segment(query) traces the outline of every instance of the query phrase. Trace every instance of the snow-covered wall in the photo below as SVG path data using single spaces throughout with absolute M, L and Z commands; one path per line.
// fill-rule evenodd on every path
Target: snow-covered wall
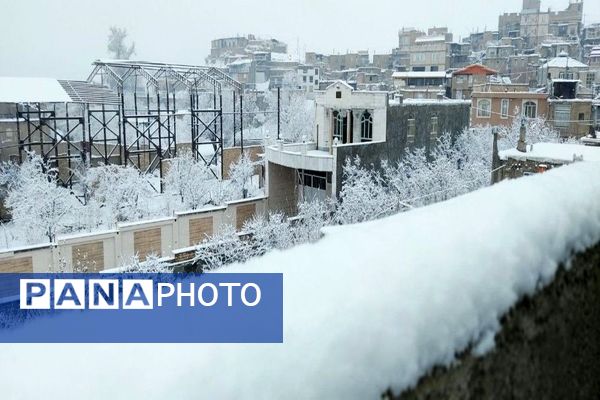
M 301 399 L 377 399 L 390 386 L 397 393 L 410 386 L 434 366 L 450 364 L 458 353 L 474 343 L 480 353 L 492 349 L 500 318 L 524 295 L 533 293 L 553 279 L 559 263 L 600 241 L 600 171 L 594 163 L 581 162 L 542 174 L 508 181 L 448 201 L 368 223 L 327 229 L 322 240 L 281 252 L 275 251 L 247 263 L 226 269 L 231 272 L 284 272 L 284 344 L 267 345 L 201 345 L 1 346 L 0 371 L 15 371 L 0 375 L 3 397 L 26 398 L 38 396 L 40 386 L 46 398 L 79 398 L 94 399 L 135 397 L 144 392 L 145 398 L 266 399 L 296 398 Z M 31 385 L 31 376 L 36 376 L 36 385 Z
M 0 251 L 0 272 L 46 272 L 50 270 L 59 270 L 83 272 L 101 271 L 114 268 L 130 263 L 133 257 L 137 255 L 142 261 L 151 254 L 169 258 L 174 256 L 174 250 L 196 245 L 226 225 L 230 225 L 239 230 L 245 221 L 254 215 L 266 212 L 266 197 L 230 201 L 226 205 L 182 212 L 176 212 L 173 217 L 160 218 L 129 223 L 118 223 L 116 229 L 63 236 L 58 236 L 54 243 Z

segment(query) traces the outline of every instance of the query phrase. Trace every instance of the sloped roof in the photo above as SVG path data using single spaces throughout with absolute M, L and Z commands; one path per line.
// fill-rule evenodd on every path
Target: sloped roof
M 559 57 L 554 58 L 549 61 L 542 66 L 542 68 L 567 68 L 565 67 L 574 68 L 586 68 L 589 66 L 577 60 L 570 57 L 563 57 L 559 56 Z
M 497 75 L 498 71 L 487 67 L 481 64 L 472 64 L 461 69 L 455 72 L 454 71 L 454 75 Z

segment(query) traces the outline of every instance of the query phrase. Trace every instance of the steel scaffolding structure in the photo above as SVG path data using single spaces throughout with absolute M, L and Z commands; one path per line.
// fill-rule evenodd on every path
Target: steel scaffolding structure
M 46 103 L 38 102 L 33 103 L 23 102 L 15 104 L 16 112 L 17 142 L 19 162 L 23 162 L 26 152 L 36 152 L 46 161 L 59 170 L 58 181 L 65 186 L 72 187 L 75 167 L 79 164 L 84 164 L 88 162 L 92 153 L 86 137 L 86 114 L 93 115 L 95 107 L 113 107 L 118 106 L 118 99 L 113 92 L 105 88 L 78 81 L 57 80 L 70 102 L 50 102 Z M 93 135 L 90 129 L 89 134 L 91 139 Z
M 177 152 L 177 117 L 189 114 L 191 151 L 196 159 L 200 159 L 208 165 L 221 166 L 221 171 L 211 170 L 216 178 L 223 176 L 223 104 L 222 91 L 225 86 L 242 97 L 242 85 L 231 77 L 216 68 L 190 65 L 131 61 L 98 60 L 93 63 L 94 68 L 88 78 L 89 84 L 99 80 L 100 84 L 117 90 L 120 100 L 120 115 L 110 114 L 108 118 L 103 110 L 100 128 L 105 135 L 107 129 L 104 120 L 114 118 L 120 120 L 120 131 L 109 130 L 112 136 L 121 138 L 123 163 L 133 165 L 149 173 L 159 168 L 161 178 L 163 173 L 162 160 L 175 156 Z M 212 97 L 210 106 L 206 107 L 201 101 L 201 95 L 205 101 L 207 96 Z M 111 158 L 106 150 L 102 154 L 106 159 Z M 184 107 L 176 108 L 178 103 L 184 102 Z
M 220 179 L 224 176 L 224 129 L 228 145 L 239 146 L 240 153 L 244 153 L 244 131 L 256 114 L 278 113 L 277 135 L 279 139 L 279 89 L 277 93 L 277 111 L 263 110 L 245 110 L 243 85 L 217 68 L 191 65 L 112 60 L 98 60 L 93 63 L 93 69 L 86 81 L 44 79 L 43 83 L 53 90 L 29 92 L 25 89 L 38 85 L 36 78 L 23 78 L 29 82 L 9 80 L 5 83 L 19 88 L 14 96 L 4 96 L 3 103 L 15 104 L 15 124 L 18 141 L 1 147 L 11 159 L 24 160 L 27 152 L 35 151 L 59 169 L 59 182 L 72 188 L 79 166 L 95 166 L 105 164 L 131 165 L 146 173 L 156 173 L 163 179 L 163 161 L 176 156 L 179 149 L 190 150 L 195 158 L 208 165 L 215 178 Z M 224 93 L 227 102 L 224 112 Z

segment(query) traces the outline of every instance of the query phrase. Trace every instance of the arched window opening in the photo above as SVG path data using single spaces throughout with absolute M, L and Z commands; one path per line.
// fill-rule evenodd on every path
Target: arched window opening
M 525 101 L 523 108 L 524 116 L 527 118 L 536 118 L 537 116 L 537 104 L 531 101 L 527 101 L 526 103 Z
M 366 110 L 362 113 L 360 121 L 361 133 L 361 142 L 367 142 L 372 141 L 373 137 L 372 131 L 373 129 L 373 121 L 371 113 Z

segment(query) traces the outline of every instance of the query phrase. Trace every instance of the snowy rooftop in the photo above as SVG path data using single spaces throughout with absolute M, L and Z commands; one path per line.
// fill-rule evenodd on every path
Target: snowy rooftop
M 425 36 L 419 37 L 415 39 L 415 43 L 429 42 L 444 41 L 446 40 L 446 37 L 443 35 L 439 35 L 435 36 Z
M 57 80 L 52 78 L 11 77 L 0 77 L 0 103 L 40 102 L 41 103 L 59 103 L 72 102 L 71 98 Z
M 274 251 L 244 264 L 231 266 L 226 272 L 282 272 L 284 277 L 284 344 L 125 345 L 120 344 L 65 346 L 7 346 L 2 349 L 0 369 L 7 372 L 2 388 L 3 398 L 36 398 L 42 386 L 46 398 L 62 397 L 67 386 L 71 398 L 93 398 L 134 397 L 143 392 L 146 399 L 179 398 L 236 399 L 280 399 L 292 397 L 300 399 L 378 399 L 390 385 L 395 393 L 414 384 L 435 365 L 449 365 L 458 353 L 475 344 L 476 355 L 492 349 L 501 318 L 521 297 L 531 294 L 552 280 L 560 263 L 567 261 L 574 251 L 580 251 L 600 241 L 600 168 L 595 164 L 582 162 L 533 176 L 505 182 L 448 201 L 364 224 L 329 228 L 320 241 L 283 251 Z M 131 360 L 145 367 L 131 375 Z M 31 376 L 37 376 L 38 384 L 30 385 Z M 106 379 L 106 371 L 111 371 L 109 386 Z
M 573 162 L 575 157 L 579 158 L 583 157 L 583 161 L 587 161 L 600 162 L 600 147 L 589 146 L 576 144 L 546 143 L 535 143 L 537 144 L 527 146 L 527 153 L 520 152 L 515 149 L 511 149 L 499 152 L 500 159 L 505 160 L 509 158 L 520 160 L 528 160 L 561 164 Z
M 560 56 L 552 59 L 542 66 L 542 68 L 567 68 L 565 67 L 574 68 L 587 68 L 589 65 L 584 64 L 577 60 L 569 57 L 560 57 Z

